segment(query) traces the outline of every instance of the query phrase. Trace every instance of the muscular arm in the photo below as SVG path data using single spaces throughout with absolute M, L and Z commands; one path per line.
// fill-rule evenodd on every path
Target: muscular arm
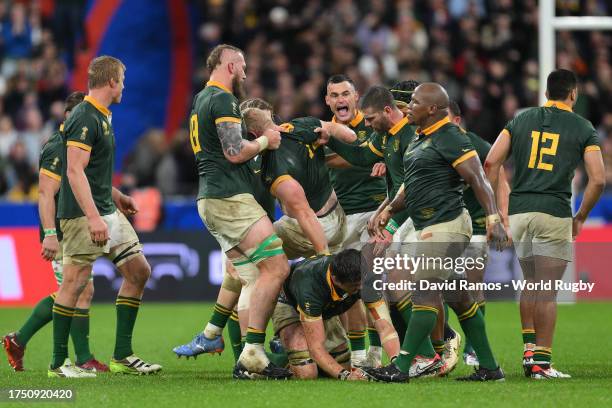
M 477 155 L 464 161 L 455 167 L 455 169 L 459 174 L 472 188 L 478 201 L 484 209 L 486 215 L 497 214 L 498 212 L 495 200 L 495 195 L 486 177 Z
M 332 137 L 345 143 L 353 143 L 357 138 L 355 132 L 345 125 L 339 123 L 331 122 L 321 121 L 322 128 Z
M 274 188 L 272 192 L 281 202 L 288 215 L 297 220 L 303 232 L 313 245 L 315 252 L 319 254 L 328 252 L 328 243 L 321 225 L 316 217 L 315 213 L 309 205 L 302 187 L 296 180 L 289 178 L 282 181 Z
M 370 167 L 375 163 L 383 160 L 383 156 L 380 156 L 373 152 L 367 144 L 355 145 L 347 144 L 332 138 L 328 142 L 327 146 L 338 154 L 349 163 L 356 166 Z
M 93 199 L 90 186 L 84 171 L 89 162 L 90 152 L 74 146 L 67 146 L 67 177 L 75 198 L 81 209 L 87 218 L 91 219 L 100 216 Z
M 490 183 L 492 189 L 497 195 L 499 186 L 501 168 L 509 154 L 511 145 L 509 135 L 506 131 L 502 131 L 488 153 L 484 166 L 485 173 Z
M 508 212 L 509 206 L 509 201 L 510 187 L 505 174 L 505 170 L 503 166 L 500 167 L 498 186 L 496 194 L 497 205 L 505 227 L 508 228 L 509 226 Z
M 56 207 L 54 198 L 60 188 L 60 181 L 47 175 L 40 171 L 39 176 L 39 215 L 43 229 L 55 229 Z
M 240 123 L 230 122 L 221 122 L 216 124 L 216 128 L 221 144 L 226 159 L 232 163 L 237 164 L 248 161 L 259 153 L 260 147 L 258 143 L 254 141 L 249 141 L 242 138 L 242 129 Z
M 598 150 L 585 152 L 583 157 L 586 171 L 588 176 L 588 181 L 584 193 L 582 202 L 576 214 L 575 218 L 581 222 L 585 221 L 588 215 L 600 197 L 605 186 L 605 171 L 601 151 Z
M 336 153 L 332 153 L 326 155 L 325 159 L 327 167 L 332 168 L 340 169 L 343 168 L 349 168 L 353 166 Z
M 323 321 L 322 319 L 312 320 L 305 320 L 303 315 L 301 323 L 304 331 L 310 354 L 319 367 L 333 378 L 337 378 L 339 373 L 345 368 L 337 363 L 333 357 L 328 353 L 325 347 L 325 333 Z

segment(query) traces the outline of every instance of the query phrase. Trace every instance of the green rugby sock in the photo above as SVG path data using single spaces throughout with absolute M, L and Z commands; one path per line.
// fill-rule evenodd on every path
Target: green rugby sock
M 53 307 L 53 355 L 51 364 L 51 368 L 54 369 L 60 367 L 68 356 L 68 340 L 70 332 L 70 328 L 75 310 L 74 308 L 68 307 L 55 303 Z
M 265 335 L 266 337 L 265 331 L 259 329 L 251 328 L 253 327 L 248 327 L 247 332 L 246 339 L 246 344 L 259 344 L 263 346 L 265 342 Z
M 404 341 L 402 345 L 400 354 L 394 362 L 400 370 L 405 373 L 409 372 L 410 366 L 413 359 L 418 353 L 420 347 L 429 337 L 432 330 L 435 326 L 438 312 L 436 308 L 427 306 L 413 305 L 412 315 L 408 327 Z
M 367 327 L 368 337 L 370 346 L 381 347 L 382 347 L 381 342 L 379 335 L 377 331 L 374 327 Z
M 242 339 L 239 322 L 238 316 L 235 310 L 228 321 L 227 325 L 228 333 L 234 357 L 236 362 L 237 362 L 240 355 L 243 347 L 242 343 Z
M 537 363 L 550 364 L 552 360 L 552 349 L 547 347 L 537 346 L 536 346 L 534 351 L 533 360 Z
M 532 350 L 535 348 L 536 340 L 536 334 L 534 329 L 522 329 L 522 335 L 524 346 L 524 350 L 528 350 L 528 349 Z
M 141 301 L 141 300 L 137 298 L 118 296 L 116 302 L 116 309 L 117 321 L 115 346 L 113 356 L 114 360 L 121 360 L 133 354 L 132 345 L 132 335 Z
M 21 346 L 25 347 L 33 335 L 53 319 L 53 307 L 55 296 L 54 294 L 40 300 L 34 308 L 31 314 L 21 328 L 16 333 L 17 340 Z
M 467 337 L 471 339 L 472 345 L 477 355 L 480 367 L 483 367 L 492 370 L 497 369 L 498 365 L 494 357 L 488 341 L 484 319 L 475 302 L 468 310 L 458 316 L 459 321 L 463 330 Z
M 464 349 L 464 353 L 473 353 L 474 351 L 469 337 L 467 335 Z M 485 313 L 485 301 L 483 301 L 478 303 L 479 310 L 480 310 L 484 319 Z M 534 337 L 534 342 L 535 340 L 535 335 Z
M 361 350 L 365 350 L 365 340 L 366 334 L 365 330 L 360 330 L 362 331 L 357 330 L 359 331 L 350 331 L 348 332 L 348 336 L 350 343 L 351 349 L 353 352 Z
M 224 328 L 228 320 L 232 313 L 232 311 L 226 308 L 217 302 L 214 307 L 213 314 L 210 319 L 210 323 L 222 329 Z
M 442 340 L 436 340 L 438 341 L 433 341 L 431 342 L 436 353 L 442 357 L 444 350 L 445 342 Z
M 73 317 L 70 334 L 72 339 L 75 351 L 77 364 L 82 364 L 94 358 L 89 347 L 89 334 L 90 328 L 89 309 L 81 309 L 77 308 Z

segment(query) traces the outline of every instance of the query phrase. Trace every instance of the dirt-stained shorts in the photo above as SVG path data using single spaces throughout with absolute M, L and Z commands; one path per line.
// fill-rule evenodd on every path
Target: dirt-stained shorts
M 418 241 L 415 245 L 415 256 L 422 257 L 425 264 L 418 267 L 414 277 L 416 281 L 424 279 L 437 279 L 446 280 L 454 273 L 454 269 L 446 267 L 449 263 L 448 259 L 456 259 L 463 254 L 470 241 L 472 233 L 471 219 L 468 212 L 465 209 L 460 215 L 451 221 L 431 225 L 421 230 L 416 232 Z
M 344 344 L 348 345 L 348 337 L 338 315 L 323 321 L 326 336 L 325 347 L 328 352 L 335 350 Z M 299 312 L 289 304 L 278 301 L 271 318 L 275 334 L 279 334 L 282 329 L 296 323 L 300 324 L 300 319 Z
M 222 251 L 226 252 L 240 244 L 244 239 L 253 225 L 262 218 L 266 216 L 266 212 L 257 202 L 252 194 L 244 193 L 225 198 L 202 198 L 197 201 L 198 212 L 202 220 L 211 234 L 217 241 L 221 247 Z
M 303 232 L 296 219 L 284 215 L 279 220 L 274 223 L 274 229 L 276 233 L 283 242 L 283 249 L 288 259 L 294 259 L 316 255 L 312 244 Z M 328 214 L 318 219 L 323 229 L 328 242 L 328 247 L 331 253 L 334 254 L 340 251 L 346 234 L 346 216 L 339 202 L 336 207 Z
M 104 247 L 100 247 L 93 243 L 90 236 L 87 218 L 85 216 L 72 219 L 61 219 L 60 224 L 63 234 L 62 246 L 63 256 L 63 265 L 91 265 L 97 258 L 104 256 L 113 262 L 116 266 L 120 266 L 142 253 L 142 246 L 136 233 L 124 214 L 117 210 L 113 213 L 101 217 L 108 226 L 110 239 Z
M 367 229 L 367 224 L 370 218 L 376 211 L 372 211 L 370 212 L 356 213 L 354 214 L 346 215 L 346 226 L 347 224 L 346 234 L 342 245 L 342 249 L 354 249 L 361 250 L 365 244 L 369 241 L 369 235 Z
M 524 259 L 535 255 L 551 257 L 568 261 L 572 261 L 572 217 L 562 218 L 553 216 L 549 214 L 538 212 L 528 212 L 526 213 L 514 214 L 509 216 L 510 226 L 515 249 L 519 259 Z

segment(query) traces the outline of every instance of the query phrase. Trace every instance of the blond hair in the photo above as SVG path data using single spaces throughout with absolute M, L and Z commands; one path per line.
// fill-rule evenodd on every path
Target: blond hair
M 270 127 L 273 123 L 270 115 L 268 111 L 253 107 L 251 107 L 242 111 L 242 116 L 248 131 L 257 134 L 261 134 Z
M 94 89 L 106 86 L 109 82 L 112 79 L 119 83 L 120 80 L 121 72 L 125 72 L 126 68 L 124 64 L 117 58 L 105 55 L 104 56 L 100 56 L 92 60 L 88 68 L 88 89 Z

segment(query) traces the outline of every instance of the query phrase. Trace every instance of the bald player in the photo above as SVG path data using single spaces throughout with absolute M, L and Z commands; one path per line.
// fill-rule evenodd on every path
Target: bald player
M 416 288 L 412 296 L 412 314 L 399 357 L 385 368 L 367 370 L 374 379 L 389 382 L 408 382 L 411 363 L 419 347 L 434 327 L 443 293 L 439 288 L 425 289 L 420 286 L 425 283 L 443 284 L 453 276 L 453 270 L 434 260 L 438 258 L 457 260 L 468 245 L 472 234 L 471 221 L 463 201 L 463 180 L 471 186 L 479 202 L 485 209 L 488 239 L 500 249 L 507 243 L 507 237 L 497 209 L 493 192 L 484 175 L 483 169 L 473 145 L 461 130 L 448 119 L 449 100 L 446 91 L 438 83 L 426 83 L 417 87 L 408 108 L 408 119 L 417 126 L 416 135 L 404 154 L 404 183 L 397 195 L 379 216 L 379 228 L 385 228 L 389 219 L 398 212 L 406 209 L 414 223 L 417 236 L 416 253 L 422 254 L 425 261 L 415 271 Z M 450 293 L 444 293 L 446 301 L 456 312 L 464 332 L 471 340 L 481 365 L 472 375 L 459 379 L 469 381 L 499 381 L 504 379 L 504 374 L 493 356 L 486 334 L 484 319 L 469 291 L 459 289 Z

